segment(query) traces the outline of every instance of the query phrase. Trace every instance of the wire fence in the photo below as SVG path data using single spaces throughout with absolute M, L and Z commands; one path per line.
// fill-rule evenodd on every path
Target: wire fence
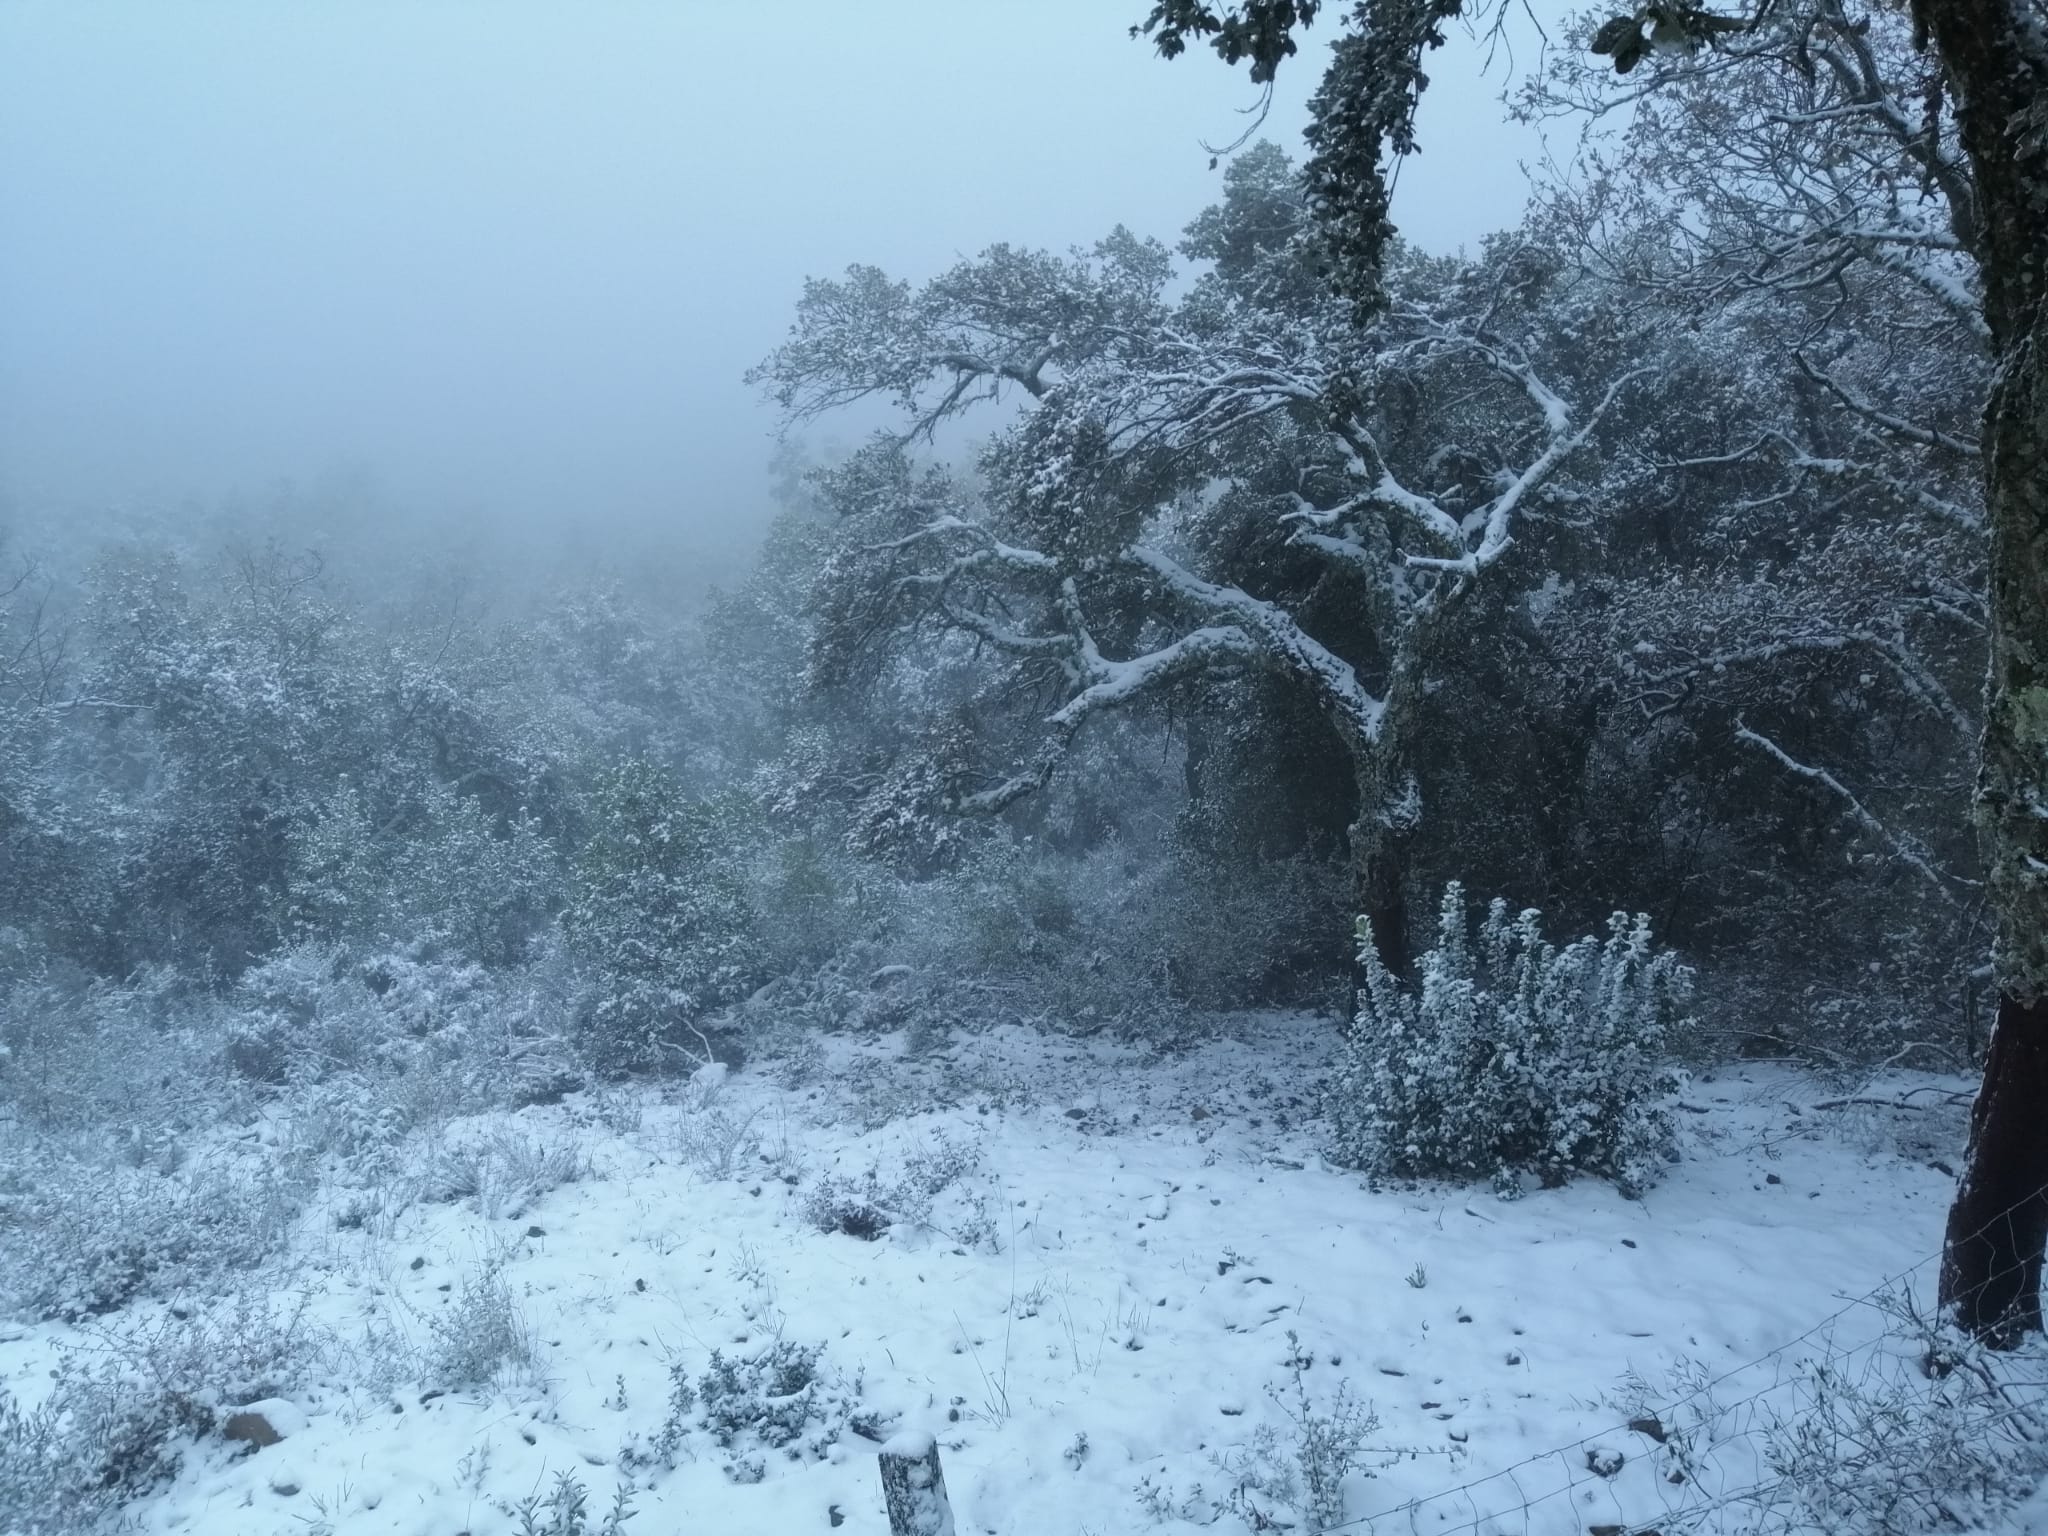
M 2048 1473 L 2048 1357 L 2039 1348 L 1996 1354 L 1939 1325 L 1925 1303 L 1925 1279 L 1943 1253 L 1929 1253 L 1783 1343 L 1718 1374 L 1697 1365 L 1682 1367 L 1665 1393 L 1631 1382 L 1621 1421 L 1460 1483 L 1322 1529 L 1380 1536 L 1852 1536 L 1966 1528 L 2025 1498 Z M 1995 1216 L 1973 1239 L 2048 1193 L 2046 1186 Z M 1996 1280 L 2029 1267 L 2024 1260 Z

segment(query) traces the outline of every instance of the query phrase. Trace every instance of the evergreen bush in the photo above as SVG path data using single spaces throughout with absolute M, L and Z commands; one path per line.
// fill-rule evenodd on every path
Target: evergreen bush
M 1607 1178 L 1633 1198 L 1651 1185 L 1671 1145 L 1671 1125 L 1663 1101 L 1676 1085 L 1664 1062 L 1664 1044 L 1688 1000 L 1690 975 L 1672 952 L 1653 950 L 1648 916 L 1612 915 L 1605 940 L 1586 936 L 1560 949 L 1544 940 L 1534 908 L 1513 915 L 1503 900 L 1492 902 L 1475 936 L 1468 930 L 1463 889 L 1453 881 L 1442 898 L 1437 944 L 1420 959 L 1415 991 L 1405 990 L 1386 969 L 1360 925 L 1364 985 L 1331 1103 L 1336 1156 L 1347 1165 L 1398 1177 L 1492 1178 L 1503 1197 L 1518 1193 L 1524 1172 L 1553 1188 L 1582 1173 Z

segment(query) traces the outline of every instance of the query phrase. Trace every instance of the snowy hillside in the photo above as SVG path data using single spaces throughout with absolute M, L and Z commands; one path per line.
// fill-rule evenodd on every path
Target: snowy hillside
M 240 1297 L 204 1295 L 0 1335 L 0 1379 L 31 1407 L 53 1369 L 148 1371 L 194 1329 L 274 1358 L 250 1363 L 274 1444 L 226 1440 L 239 1401 L 215 1399 L 207 1427 L 175 1437 L 176 1478 L 131 1511 L 139 1529 L 229 1536 L 496 1533 L 549 1525 L 560 1477 L 583 1484 L 595 1533 L 620 1486 L 630 1490 L 629 1531 L 885 1532 L 875 1442 L 902 1428 L 936 1434 L 959 1531 L 999 1533 L 1307 1529 L 1449 1532 L 1825 1529 L 1798 1507 L 1770 1426 L 1814 1406 L 1811 1366 L 1831 1363 L 1850 1382 L 1926 1400 L 1909 1341 L 1868 1299 L 1893 1281 L 1926 1302 L 1961 1120 L 1924 1079 L 1909 1111 L 1813 1106 L 1840 1095 L 1775 1064 L 1726 1070 L 1685 1086 L 1682 1162 L 1640 1203 L 1588 1182 L 1503 1203 L 1487 1192 L 1428 1186 L 1374 1190 L 1323 1163 L 1308 1090 L 1332 1036 L 1326 1021 L 1268 1015 L 1177 1057 L 1011 1029 L 910 1058 L 901 1039 L 827 1043 L 801 1063 L 612 1093 L 452 1125 L 377 1165 L 336 1163 L 282 1263 L 238 1278 Z M 260 1134 L 273 1149 L 293 1132 L 274 1120 Z

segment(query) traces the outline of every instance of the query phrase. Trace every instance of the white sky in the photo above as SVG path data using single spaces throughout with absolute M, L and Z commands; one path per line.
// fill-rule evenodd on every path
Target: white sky
M 739 376 L 781 338 L 803 278 L 866 260 L 917 278 L 998 240 L 1057 247 L 1092 240 L 1117 222 L 1171 240 L 1220 187 L 1200 142 L 1234 138 L 1252 89 L 1206 54 L 1166 64 L 1125 34 L 1146 0 L 787 0 L 775 5 L 686 0 L 178 3 L 5 0 L 0 22 L 0 511 L 257 494 L 280 479 L 367 468 L 390 500 L 414 509 L 556 523 L 744 531 L 759 525 L 774 422 Z M 1395 214 L 1412 239 L 1445 250 L 1515 220 L 1533 137 L 1500 124 L 1506 63 L 1482 76 L 1478 48 L 1463 40 L 1433 61 L 1420 161 L 1406 169 Z M 1324 45 L 1315 41 L 1288 71 L 1266 133 L 1294 149 Z

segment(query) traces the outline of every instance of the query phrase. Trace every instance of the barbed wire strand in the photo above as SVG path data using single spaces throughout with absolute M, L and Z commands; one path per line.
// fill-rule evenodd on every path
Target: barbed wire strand
M 1513 1484 L 1520 1499 L 1520 1512 L 1526 1517 L 1536 1505 L 1588 1485 L 1590 1480 L 1573 1469 L 1568 1455 L 1606 1437 L 1632 1433 L 1627 1421 L 1587 1433 L 1450 1488 L 1323 1528 L 1325 1534 L 1374 1526 L 1379 1521 L 1406 1512 L 1413 1531 L 1415 1514 L 1423 1505 L 1463 1495 L 1475 1512 L 1473 1518 L 1458 1525 L 1437 1527 L 1439 1536 L 1454 1536 L 1511 1513 L 1512 1509 L 1480 1514 L 1475 1491 L 1504 1478 Z M 1931 1263 L 1939 1262 L 1952 1244 L 1946 1241 L 1942 1248 L 1926 1254 L 1822 1318 L 1792 1338 L 1666 1401 L 1657 1414 L 1660 1423 L 1678 1410 L 1712 1393 L 1714 1388 L 1768 1363 L 1775 1368 L 1770 1385 L 1718 1407 L 1724 1415 L 1748 1407 L 1753 1415 L 1736 1438 L 1750 1438 L 1758 1402 L 1790 1385 L 1797 1386 L 1804 1377 L 1784 1374 L 1785 1356 L 1858 1310 L 1870 1306 Z M 1567 1478 L 1563 1486 L 1531 1498 L 1514 1473 L 1554 1457 L 1564 1462 Z M 2048 1195 L 2046 1184 L 2005 1207 L 1959 1242 L 1973 1242 L 2029 1204 Z M 1713 1496 L 1713 1504 L 1724 1505 L 1780 1489 L 1787 1479 L 1777 1478 Z M 1987 1285 L 2030 1268 L 2032 1259 L 2024 1258 L 1990 1275 Z M 1871 1382 L 1874 1360 L 1866 1358 L 1863 1383 Z M 1607 1487 L 1621 1514 L 1618 1496 L 1604 1476 L 1598 1481 Z M 1622 1516 L 1623 1531 L 1643 1529 Z M 1667 1513 L 1683 1519 L 1688 1511 L 1667 1507 Z M 1710 1513 L 1712 1505 L 1693 1506 L 1696 1513 Z M 1864 1347 L 1874 1351 L 1884 1335 Z

